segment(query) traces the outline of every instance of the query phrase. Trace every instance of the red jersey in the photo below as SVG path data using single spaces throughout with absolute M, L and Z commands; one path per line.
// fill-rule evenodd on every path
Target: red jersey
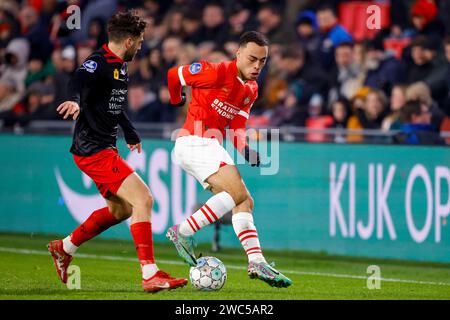
M 246 123 L 252 106 L 258 95 L 258 86 L 256 81 L 244 81 L 239 78 L 236 64 L 236 60 L 218 63 L 214 63 L 203 61 L 189 65 L 176 67 L 171 68 L 168 73 L 168 87 L 170 94 L 170 103 L 175 104 L 181 102 L 181 92 L 182 86 L 190 86 L 192 89 L 192 98 L 188 108 L 187 116 L 183 128 L 193 135 L 203 135 L 204 130 L 213 129 L 219 130 L 224 137 L 226 127 L 234 130 L 235 134 L 233 141 L 236 148 L 241 151 L 246 144 L 246 137 L 242 130 L 236 129 L 245 129 Z

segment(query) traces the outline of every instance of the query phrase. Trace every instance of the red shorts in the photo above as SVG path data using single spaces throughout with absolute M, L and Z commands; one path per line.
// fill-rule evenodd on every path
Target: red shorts
M 83 156 L 73 155 L 75 162 L 80 169 L 82 171 L 90 177 L 95 183 L 98 189 L 104 198 L 108 198 L 112 195 L 115 195 L 123 182 L 128 176 L 134 172 L 133 170 L 118 153 L 117 149 L 106 149 L 89 156 Z

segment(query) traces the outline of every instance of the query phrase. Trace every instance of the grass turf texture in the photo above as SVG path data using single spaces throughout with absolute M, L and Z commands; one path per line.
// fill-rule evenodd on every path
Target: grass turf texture
M 227 265 L 228 278 L 223 289 L 217 292 L 199 292 L 189 284 L 184 288 L 152 294 L 144 293 L 141 288 L 140 272 L 133 244 L 127 241 L 92 240 L 81 247 L 72 263 L 81 268 L 81 290 L 70 290 L 58 280 L 50 255 L 46 253 L 46 244 L 55 237 L 5 234 L 0 234 L 0 299 L 165 299 L 169 300 L 222 299 L 246 300 L 259 299 L 415 299 L 450 299 L 450 265 L 446 264 L 340 257 L 300 252 L 265 251 L 265 256 L 271 261 L 275 261 L 278 268 L 294 281 L 294 285 L 286 289 L 273 288 L 258 280 L 250 280 L 246 273 L 247 260 L 241 249 L 225 249 L 218 253 L 212 253 L 207 245 L 199 246 L 196 252 L 218 257 Z M 171 244 L 158 244 L 154 247 L 159 267 L 174 276 L 188 278 L 189 267 L 181 262 Z M 367 267 L 374 264 L 380 266 L 382 280 L 380 289 L 371 290 L 367 289 Z

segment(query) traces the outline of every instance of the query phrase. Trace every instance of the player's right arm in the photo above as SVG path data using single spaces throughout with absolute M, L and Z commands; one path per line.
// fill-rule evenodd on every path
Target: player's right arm
M 217 86 L 219 78 L 221 64 L 206 62 L 208 61 L 200 61 L 190 65 L 178 66 L 169 69 L 168 74 L 168 87 L 170 95 L 170 104 L 177 106 L 184 105 L 185 99 L 185 95 L 182 89 L 185 86 L 190 86 L 194 88 L 212 88 Z
M 76 121 L 81 110 L 80 106 L 81 96 L 83 94 L 88 94 L 93 87 L 93 83 L 99 78 L 100 70 L 98 70 L 100 65 L 100 58 L 95 56 L 87 59 L 81 66 L 77 68 L 70 80 L 68 86 L 68 99 L 57 107 L 57 112 L 62 115 L 64 120 L 71 116 Z

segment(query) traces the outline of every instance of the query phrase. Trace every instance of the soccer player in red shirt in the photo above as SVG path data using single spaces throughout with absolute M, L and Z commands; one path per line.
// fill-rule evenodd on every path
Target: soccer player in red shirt
M 200 182 L 205 189 L 210 189 L 214 194 L 199 210 L 179 224 L 168 229 L 167 236 L 174 244 L 180 256 L 191 266 L 196 266 L 193 234 L 219 219 L 231 210 L 233 227 L 248 257 L 248 275 L 252 278 L 258 278 L 275 287 L 289 287 L 293 282 L 275 269 L 273 265 L 268 264 L 263 255 L 253 217 L 253 200 L 243 181 L 241 176 L 230 156 L 221 145 L 227 127 L 231 128 L 233 145 L 252 166 L 259 166 L 260 162 L 258 153 L 250 148 L 247 142 L 245 131 L 246 123 L 252 106 L 258 95 L 258 86 L 256 80 L 266 62 L 268 54 L 268 40 L 263 34 L 253 31 L 244 33 L 241 37 L 235 61 L 213 63 L 202 61 L 190 65 L 171 68 L 168 72 L 168 84 L 171 105 L 182 106 L 185 102 L 185 95 L 182 91 L 182 86 L 190 86 L 192 90 L 192 97 L 185 122 L 178 134 L 173 152 L 174 161 Z
M 69 99 L 56 109 L 66 119 L 71 116 L 76 122 L 71 150 L 77 166 L 95 182 L 100 192 L 106 201 L 106 207 L 95 211 L 82 224 L 63 240 L 55 240 L 47 244 L 58 274 L 63 283 L 67 282 L 67 270 L 76 250 L 79 246 L 112 226 L 117 224 L 131 216 L 131 224 L 130 228 L 135 244 L 142 271 L 142 284 L 144 291 L 155 292 L 164 289 L 171 289 L 186 285 L 188 279 L 177 279 L 158 269 L 154 257 L 150 217 L 153 202 L 150 190 L 138 175 L 119 155 L 116 146 L 118 124 L 122 127 L 129 150 L 141 152 L 141 140 L 123 109 L 127 98 L 127 62 L 132 60 L 141 47 L 146 23 L 135 14 L 129 11 L 116 13 L 107 23 L 109 43 L 91 55 L 75 72 L 69 84 Z

